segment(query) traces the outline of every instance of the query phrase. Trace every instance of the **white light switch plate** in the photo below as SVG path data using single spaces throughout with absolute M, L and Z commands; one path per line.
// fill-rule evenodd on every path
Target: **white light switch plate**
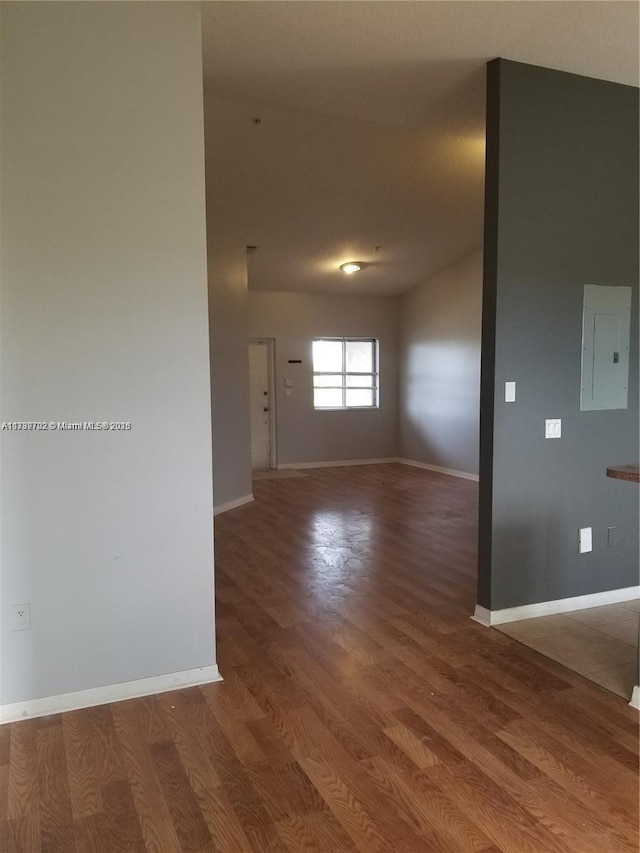
M 545 419 L 545 439 L 560 438 L 561 436 L 561 419 Z
M 579 529 L 579 553 L 586 553 L 592 551 L 592 528 L 590 527 Z
M 505 402 L 515 402 L 516 398 L 516 381 L 506 381 L 505 384 Z

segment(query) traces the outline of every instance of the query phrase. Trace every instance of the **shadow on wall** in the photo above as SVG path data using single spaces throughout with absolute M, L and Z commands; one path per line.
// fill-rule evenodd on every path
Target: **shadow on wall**
M 495 571 L 492 580 L 490 610 L 497 610 L 521 606 L 545 600 L 544 596 L 559 559 L 559 544 L 562 533 L 561 527 L 554 515 L 550 512 L 528 520 L 525 512 L 520 519 L 513 519 L 508 523 L 494 527 L 493 540 L 493 554 L 499 556 L 499 563 L 506 568 L 498 578 Z M 555 597 L 559 599 L 576 595 L 570 583 L 561 583 Z M 539 566 L 539 573 L 522 573 L 522 567 L 531 564 Z M 561 549 L 567 551 L 577 547 L 576 541 L 561 543 Z M 537 532 L 542 528 L 548 532 L 542 539 Z
M 465 448 L 465 466 L 461 470 L 477 471 L 478 440 L 476 435 L 479 404 L 475 411 L 470 412 L 470 402 L 479 394 L 478 348 L 474 345 L 467 345 L 455 339 L 417 343 L 410 346 L 406 355 L 404 430 L 404 446 L 419 449 L 418 459 L 451 468 L 453 448 Z M 477 422 L 469 423 L 474 416 Z

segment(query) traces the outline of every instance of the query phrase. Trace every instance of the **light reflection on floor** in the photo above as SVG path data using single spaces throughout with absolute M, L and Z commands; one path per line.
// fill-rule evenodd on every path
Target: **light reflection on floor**
M 314 580 L 323 584 L 329 581 L 333 584 L 352 581 L 356 578 L 363 580 L 368 574 L 376 540 L 372 518 L 367 514 L 355 511 L 321 510 L 314 513 L 309 520 L 309 532 L 308 546 L 314 570 Z

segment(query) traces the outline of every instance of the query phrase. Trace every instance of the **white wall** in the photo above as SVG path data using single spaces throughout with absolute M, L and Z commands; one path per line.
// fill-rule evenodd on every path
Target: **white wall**
M 397 346 L 398 300 L 394 297 L 339 296 L 296 293 L 249 291 L 249 337 L 275 338 L 276 354 L 276 400 L 278 464 L 397 457 Z M 374 337 L 380 341 L 380 406 L 378 410 L 315 411 L 313 407 L 312 339 L 323 336 L 353 337 Z M 284 397 L 284 381 L 287 376 L 294 381 L 293 397 Z M 288 359 L 302 359 L 302 364 L 288 364 Z
M 400 327 L 399 430 L 400 457 L 472 474 L 478 474 L 481 310 L 482 294 L 482 251 L 478 250 L 401 297 Z
M 2 3 L 1 214 L 1 421 L 131 421 L 131 432 L 1 432 L 1 698 L 5 704 L 214 664 L 211 438 L 204 181 L 201 50 L 198 7 L 194 4 Z M 31 602 L 33 626 L 30 631 L 10 631 L 10 605 Z
M 209 204 L 207 209 L 210 331 L 212 386 L 214 493 L 214 503 L 216 507 L 247 497 L 252 492 L 248 348 L 247 344 L 248 306 L 246 244 L 240 227 L 214 205 Z

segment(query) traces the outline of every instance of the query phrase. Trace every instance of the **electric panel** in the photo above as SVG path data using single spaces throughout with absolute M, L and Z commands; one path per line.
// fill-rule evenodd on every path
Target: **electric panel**
M 629 341 L 632 288 L 623 286 L 607 286 L 585 285 L 583 305 L 582 354 L 580 407 L 582 411 L 594 410 L 627 409 L 629 366 Z

